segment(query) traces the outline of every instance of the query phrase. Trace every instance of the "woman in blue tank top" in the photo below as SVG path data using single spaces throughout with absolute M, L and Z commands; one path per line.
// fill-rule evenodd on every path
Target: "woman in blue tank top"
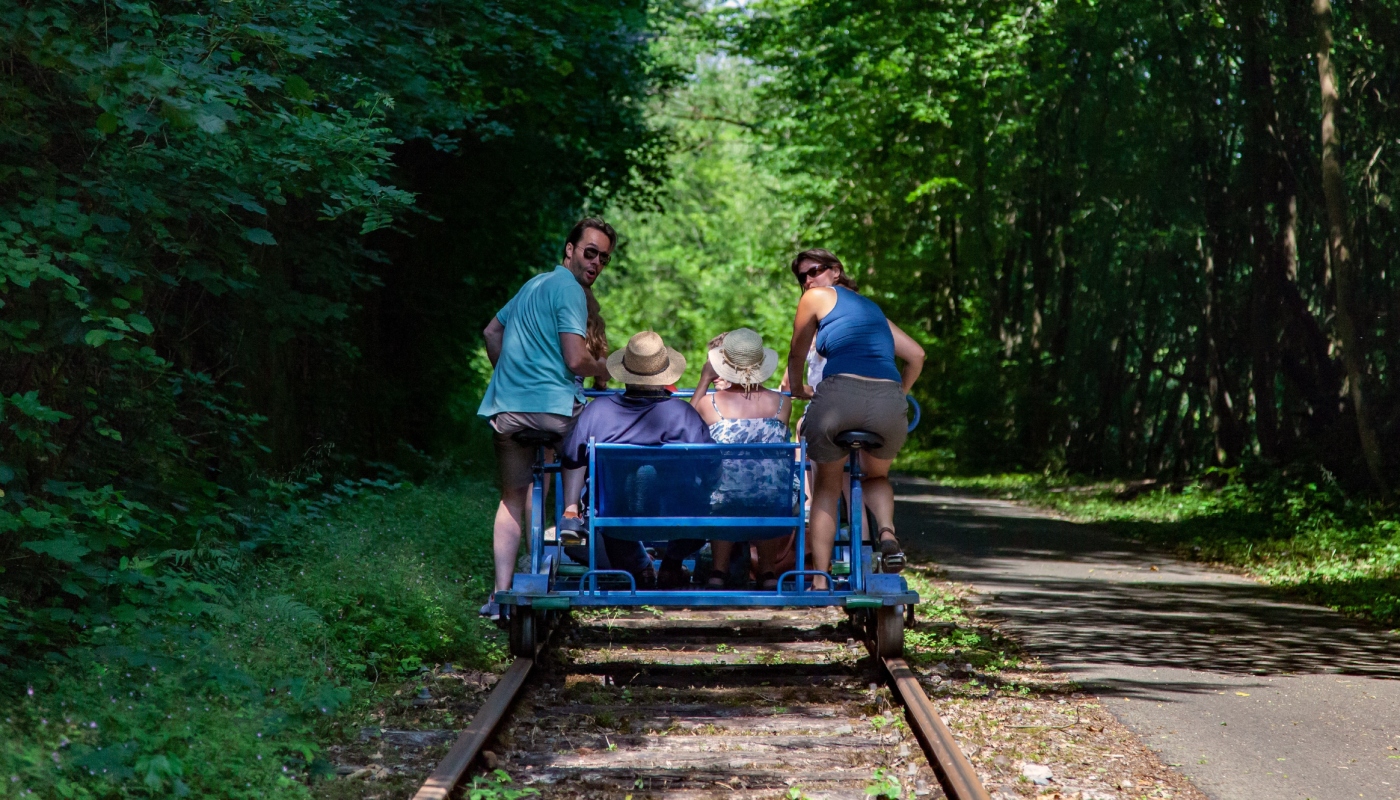
M 802 428 L 808 455 L 816 465 L 809 533 L 814 570 L 829 571 L 837 520 L 837 509 L 843 486 L 843 464 L 847 452 L 833 441 L 844 430 L 862 430 L 878 434 L 884 443 L 862 452 L 864 500 L 876 520 L 879 553 L 886 571 L 900 571 L 905 561 L 893 527 L 894 495 L 888 479 L 889 466 L 907 438 L 907 395 L 921 372 L 925 355 L 922 347 L 885 317 L 878 305 L 857 293 L 855 284 L 845 275 L 842 263 L 829 251 L 813 248 L 797 255 L 790 267 L 804 291 L 797 310 L 788 360 L 788 381 L 794 397 L 811 397 Z M 826 358 L 822 381 L 815 390 L 802 382 L 804 364 L 814 339 L 817 353 Z M 905 362 L 902 371 L 896 360 Z

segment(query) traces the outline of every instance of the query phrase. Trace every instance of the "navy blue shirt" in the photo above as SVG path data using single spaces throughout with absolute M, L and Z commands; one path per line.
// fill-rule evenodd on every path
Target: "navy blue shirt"
M 839 374 L 846 374 L 897 381 L 903 380 L 895 363 L 893 335 L 885 316 L 877 304 L 855 292 L 842 287 L 835 287 L 837 302 L 830 312 L 818 322 L 816 345 L 817 352 L 827 359 L 822 374 L 824 378 Z
M 667 396 L 638 396 L 625 394 L 597 397 L 583 409 L 572 432 L 563 443 L 560 456 L 563 467 L 573 469 L 587 465 L 587 447 L 590 437 L 601 443 L 613 443 L 643 445 L 713 443 L 713 439 L 705 422 L 687 401 Z

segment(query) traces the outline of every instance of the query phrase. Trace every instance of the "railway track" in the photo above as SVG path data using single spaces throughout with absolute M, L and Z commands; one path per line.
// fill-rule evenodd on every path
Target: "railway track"
M 481 757 L 549 798 L 774 798 L 859 798 L 882 786 L 889 796 L 988 800 L 988 795 L 903 658 L 874 659 L 860 632 L 837 609 L 727 610 L 581 615 L 558 631 L 536 659 L 517 658 L 433 774 L 414 795 L 415 800 L 440 800 L 449 796 Z

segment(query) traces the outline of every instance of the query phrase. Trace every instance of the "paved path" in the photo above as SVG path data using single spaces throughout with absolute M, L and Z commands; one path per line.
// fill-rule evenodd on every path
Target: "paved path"
M 1329 610 L 1285 601 L 1252 580 L 1179 562 L 1090 526 L 1068 523 L 1008 502 L 975 498 L 921 480 L 898 480 L 898 526 L 907 549 L 943 564 L 951 578 L 977 587 L 981 612 L 1003 621 L 1006 630 L 1046 663 L 1098 693 L 1117 717 L 1216 800 L 1341 800 L 1345 798 L 1400 798 L 1400 636 L 1363 627 Z

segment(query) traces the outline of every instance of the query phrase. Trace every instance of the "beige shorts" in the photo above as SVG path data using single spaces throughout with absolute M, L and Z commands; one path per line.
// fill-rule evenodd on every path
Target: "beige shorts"
M 573 416 L 569 416 L 540 412 L 503 412 L 492 416 L 489 421 L 494 431 L 493 443 L 503 490 L 517 489 L 530 485 L 533 478 L 532 472 L 536 451 L 534 447 L 523 445 L 513 440 L 512 435 L 522 430 L 539 430 L 557 433 L 564 439 L 572 432 L 582 404 L 575 404 Z
M 869 450 L 872 456 L 883 459 L 894 459 L 906 439 L 908 430 L 908 406 L 901 384 L 888 380 L 877 380 L 840 374 L 824 377 L 816 388 L 814 396 L 807 408 L 801 432 L 807 443 L 807 454 L 812 461 L 819 463 L 838 461 L 846 457 L 846 451 L 832 440 L 842 432 L 849 430 L 863 430 L 877 434 L 885 441 L 881 447 Z

